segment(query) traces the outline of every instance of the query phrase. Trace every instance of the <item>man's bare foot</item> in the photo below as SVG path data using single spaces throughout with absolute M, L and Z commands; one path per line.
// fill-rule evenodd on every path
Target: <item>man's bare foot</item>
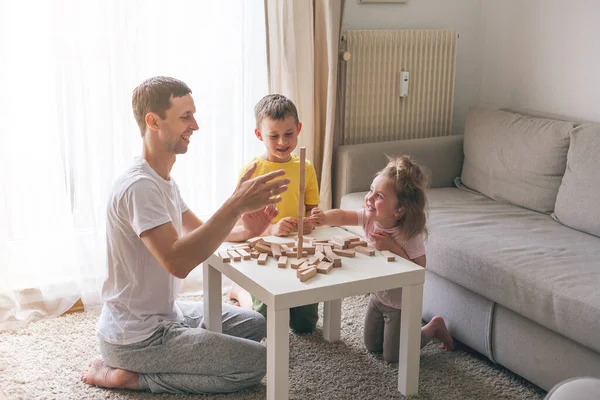
M 82 373 L 81 380 L 85 383 L 91 385 L 109 388 L 114 388 L 131 389 L 135 390 L 139 389 L 139 374 L 134 372 L 110 367 L 102 359 L 96 359 L 91 363 L 86 371 Z
M 431 321 L 422 328 L 422 332 L 429 338 L 434 338 L 439 340 L 443 343 L 439 347 L 447 351 L 454 349 L 454 341 L 449 332 L 442 317 L 438 316 L 434 316 Z

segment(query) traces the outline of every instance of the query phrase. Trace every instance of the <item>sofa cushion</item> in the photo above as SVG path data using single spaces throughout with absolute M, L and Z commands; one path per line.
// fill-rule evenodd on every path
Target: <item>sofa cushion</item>
M 461 178 L 464 185 L 498 201 L 510 203 L 537 211 L 548 213 L 553 211 L 560 183 L 565 170 L 569 140 L 569 134 L 575 123 L 543 118 L 527 116 L 504 111 L 473 107 L 467 113 L 464 136 L 464 161 Z
M 498 203 L 484 196 L 454 188 L 442 188 L 429 190 L 430 210 L 428 224 L 430 234 L 425 244 L 427 252 L 427 269 L 579 343 L 600 353 L 600 291 L 597 286 L 600 281 L 600 238 L 577 231 L 559 224 L 550 216 L 507 204 Z
M 600 152 L 600 124 L 584 124 L 573 130 L 570 139 L 570 146 L 568 152 L 566 170 L 558 193 L 553 216 L 563 224 L 581 231 L 600 236 L 600 163 L 598 159 Z

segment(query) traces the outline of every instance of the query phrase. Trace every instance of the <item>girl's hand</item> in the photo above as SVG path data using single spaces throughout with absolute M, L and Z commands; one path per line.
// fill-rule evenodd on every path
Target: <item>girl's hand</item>
M 288 236 L 292 230 L 297 227 L 297 220 L 292 217 L 287 217 L 280 219 L 277 223 L 273 225 L 271 229 L 271 233 L 276 236 Z
M 324 225 L 325 215 L 324 211 L 323 211 L 317 207 L 316 207 L 311 210 L 311 214 L 305 219 L 309 222 L 318 227 Z
M 397 245 L 393 238 L 386 233 L 382 232 L 375 232 L 371 234 L 371 235 L 375 242 L 375 246 L 377 250 L 387 250 L 392 251 Z

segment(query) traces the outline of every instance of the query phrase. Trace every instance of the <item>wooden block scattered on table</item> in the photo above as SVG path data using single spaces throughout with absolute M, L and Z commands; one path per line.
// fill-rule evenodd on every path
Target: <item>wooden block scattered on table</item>
M 327 251 L 326 249 L 326 259 L 330 262 L 332 262 L 335 268 L 337 268 L 341 267 L 341 258 L 334 253 L 333 250 L 332 250 Z
M 296 259 L 296 260 L 291 262 L 290 265 L 292 269 L 297 269 L 307 260 L 304 258 L 299 258 L 301 259 Z
M 322 244 L 318 244 L 316 245 L 315 246 L 315 253 L 317 252 L 324 253 L 324 246 Z
M 246 251 L 245 249 L 241 248 L 240 248 L 236 250 L 241 256 L 243 260 L 248 260 L 251 258 L 251 254 Z
M 282 256 L 278 258 L 278 260 L 277 264 L 279 268 L 285 268 L 287 265 L 287 258 L 286 256 Z
M 292 251 L 292 250 L 287 244 L 284 243 L 280 244 L 281 248 L 282 255 L 284 253 L 286 253 Z M 292 245 L 293 247 L 293 244 Z
M 336 255 L 340 256 L 349 257 L 351 258 L 355 256 L 355 251 L 350 249 L 334 249 L 332 250 Z
M 329 242 L 329 239 L 327 238 L 316 238 L 311 242 L 315 245 L 320 244 L 324 244 Z
M 357 236 L 351 236 L 349 237 L 345 237 L 344 239 L 349 242 L 361 241 L 361 238 Z
M 375 254 L 375 250 L 371 248 L 369 248 L 362 246 L 357 246 L 353 248 L 355 249 L 354 250 L 360 253 L 370 256 L 374 256 Z
M 382 252 L 387 261 L 395 261 L 395 254 L 387 250 L 383 250 Z
M 310 257 L 307 262 L 311 265 L 314 265 L 321 261 L 318 256 L 314 255 Z
M 257 260 L 257 264 L 260 265 L 265 265 L 267 261 L 268 254 L 266 253 L 261 253 L 258 258 Z
M 314 257 L 316 257 L 321 261 L 325 258 L 325 254 L 324 254 L 321 252 L 320 251 L 316 251 Z
M 321 261 L 317 266 L 317 272 L 323 274 L 328 274 L 331 270 L 333 267 L 333 263 L 324 261 Z
M 317 269 L 313 267 L 312 267 L 305 270 L 300 274 L 299 278 L 301 282 L 305 282 L 310 279 L 317 275 Z
M 272 255 L 277 259 L 282 256 L 281 246 L 280 245 L 276 243 L 272 243 L 271 246 Z
M 317 268 L 314 266 L 306 266 L 303 264 L 300 268 L 296 270 L 296 274 L 298 278 L 300 277 L 303 272 L 311 268 Z
M 267 253 L 265 254 L 271 255 L 273 254 L 270 246 L 267 245 L 262 243 L 258 243 L 255 245 L 255 249 L 262 253 Z
M 304 269 L 308 267 L 312 267 L 313 265 L 308 262 L 308 260 L 307 260 L 298 267 L 299 271 L 300 269 Z
M 257 259 L 261 253 L 260 252 L 256 250 L 252 250 L 251 255 L 252 258 Z
M 235 263 L 241 261 L 242 257 L 241 256 L 237 251 L 230 249 L 229 248 L 228 252 L 231 257 Z
M 231 260 L 231 258 L 228 252 L 224 250 L 222 250 L 217 253 L 219 253 L 219 257 L 221 258 L 223 262 L 230 262 Z
M 253 238 L 247 240 L 247 241 L 250 247 L 254 247 L 254 245 L 262 240 L 263 239 L 259 237 L 255 237 Z
M 237 249 L 242 248 L 247 249 L 245 248 L 250 248 L 250 247 L 249 243 L 243 242 L 245 243 L 236 243 L 231 245 L 230 248 Z
M 368 247 L 368 243 L 367 242 L 362 240 L 357 240 L 359 241 L 354 241 L 350 242 L 349 246 L 347 247 L 352 248 L 354 248 L 358 246 Z
M 323 248 L 324 251 L 322 251 L 326 254 L 329 250 L 330 252 L 332 251 L 332 247 L 329 245 L 324 245 Z

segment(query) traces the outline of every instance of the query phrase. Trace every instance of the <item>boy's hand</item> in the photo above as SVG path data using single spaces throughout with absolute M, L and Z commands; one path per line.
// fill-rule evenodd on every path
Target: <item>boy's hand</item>
M 320 226 L 324 225 L 325 215 L 324 211 L 316 207 L 311 210 L 311 214 L 306 219 L 307 221 L 315 226 Z
M 262 235 L 265 231 L 271 224 L 271 221 L 277 216 L 278 212 L 277 208 L 273 205 L 269 206 L 257 211 L 243 214 L 242 219 L 244 229 L 249 238 L 250 238 Z
M 371 235 L 375 241 L 375 246 L 377 250 L 388 250 L 392 251 L 396 247 L 396 243 L 393 238 L 386 233 L 382 232 L 375 232 L 371 234 Z
M 280 219 L 277 223 L 273 225 L 271 229 L 271 233 L 276 236 L 288 236 L 292 230 L 297 227 L 297 220 L 292 217 L 287 217 Z
M 307 222 L 307 219 L 303 219 L 303 225 L 302 230 L 303 234 L 307 234 L 311 233 L 314 229 L 315 227 L 310 221 L 309 219 Z

